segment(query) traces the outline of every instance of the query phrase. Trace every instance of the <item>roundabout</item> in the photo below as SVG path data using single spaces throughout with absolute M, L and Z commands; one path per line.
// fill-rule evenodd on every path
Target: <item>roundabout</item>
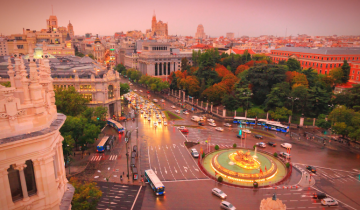
M 284 179 L 288 172 L 284 163 L 278 159 L 268 154 L 254 150 L 240 149 L 227 149 L 213 152 L 207 155 L 201 162 L 202 166 L 207 173 L 214 178 L 222 177 L 224 182 L 235 185 L 246 187 L 253 187 L 255 181 L 260 187 L 272 186 L 275 185 Z

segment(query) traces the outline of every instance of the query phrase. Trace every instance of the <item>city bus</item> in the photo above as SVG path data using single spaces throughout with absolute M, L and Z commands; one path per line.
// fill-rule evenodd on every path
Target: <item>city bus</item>
M 158 195 L 164 195 L 165 193 L 165 186 L 163 184 L 152 169 L 147 169 L 149 170 L 145 170 L 145 177 L 147 181 L 157 196 Z
M 123 133 L 125 129 L 124 128 L 120 123 L 115 121 L 111 119 L 110 118 L 107 122 L 107 124 L 116 129 L 118 133 Z
M 99 144 L 97 146 L 97 152 L 104 152 L 106 150 L 110 150 L 111 146 L 112 148 L 113 142 L 113 137 L 111 136 L 104 136 L 101 140 Z

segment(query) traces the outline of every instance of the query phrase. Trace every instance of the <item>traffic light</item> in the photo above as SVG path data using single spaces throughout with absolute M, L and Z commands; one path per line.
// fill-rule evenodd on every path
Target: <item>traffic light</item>
M 242 130 L 239 130 L 239 136 L 243 135 L 242 134 Z
M 97 120 L 100 120 L 99 116 L 98 118 L 97 116 Z

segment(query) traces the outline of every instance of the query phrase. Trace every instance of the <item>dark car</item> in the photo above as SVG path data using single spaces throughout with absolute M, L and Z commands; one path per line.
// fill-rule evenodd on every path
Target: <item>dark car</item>
M 245 134 L 244 136 L 242 135 L 237 135 L 237 138 L 245 138 Z
M 261 135 L 256 134 L 255 136 L 254 134 L 254 137 L 259 139 L 263 139 L 263 136 Z
M 204 123 L 203 122 L 199 122 L 198 125 L 204 126 Z
M 137 154 L 137 145 L 134 145 L 133 148 L 133 152 L 136 152 Z
M 306 166 L 306 169 L 312 172 L 312 173 L 316 173 L 316 168 L 312 166 Z
M 272 142 L 268 142 L 268 145 L 274 147 L 276 147 L 276 143 Z
M 323 199 L 327 197 L 328 196 L 324 193 L 317 192 L 319 193 L 313 193 L 313 198 L 316 199 Z

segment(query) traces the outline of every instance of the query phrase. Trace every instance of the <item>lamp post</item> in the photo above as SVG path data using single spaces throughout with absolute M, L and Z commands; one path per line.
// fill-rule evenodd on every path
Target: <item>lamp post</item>
M 291 122 L 293 113 L 293 109 L 294 101 L 299 99 L 300 98 L 292 97 L 288 97 L 288 99 L 292 101 L 292 110 L 290 111 L 292 111 L 289 122 L 289 127 L 290 139 L 292 137 L 291 132 Z
M 244 94 L 247 98 L 247 103 L 246 112 L 246 116 L 244 117 L 247 117 L 247 113 L 249 104 L 248 101 L 249 96 L 253 95 L 253 93 L 249 92 L 243 92 L 243 96 Z

